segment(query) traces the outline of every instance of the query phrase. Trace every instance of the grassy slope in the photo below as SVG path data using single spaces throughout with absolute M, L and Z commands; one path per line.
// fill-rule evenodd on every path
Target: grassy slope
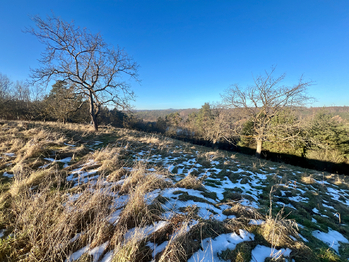
M 207 257 L 204 261 L 211 261 L 213 256 L 230 261 L 249 261 L 256 259 L 254 251 L 259 247 L 288 248 L 292 251 L 289 256 L 281 259 L 300 261 L 311 258 L 315 261 L 344 261 L 349 258 L 349 244 L 341 243 L 332 247 L 315 237 L 316 233 L 337 231 L 349 240 L 349 181 L 348 177 L 299 168 L 261 160 L 248 156 L 209 149 L 158 136 L 123 129 L 103 128 L 97 134 L 91 133 L 87 126 L 79 125 L 44 123 L 4 122 L 0 123 L 0 192 L 0 231 L 3 235 L 0 244 L 0 261 L 61 261 L 70 256 L 71 260 L 75 257 L 82 261 L 89 261 L 100 252 L 100 258 L 109 256 L 114 261 L 151 261 L 154 257 L 158 261 L 184 261 L 201 255 L 200 250 L 205 248 L 205 239 L 210 237 L 218 241 L 217 237 L 229 233 L 241 234 L 248 232 L 251 238 Z M 64 160 L 54 162 L 45 158 Z M 78 258 L 77 250 L 84 254 Z

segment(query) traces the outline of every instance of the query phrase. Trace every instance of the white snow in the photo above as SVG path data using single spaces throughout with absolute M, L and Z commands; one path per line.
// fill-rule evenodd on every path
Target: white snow
M 0 231 L 0 238 L 2 238 L 3 237 L 6 230 L 7 229 L 3 229 L 1 230 Z
M 288 203 L 289 204 L 282 203 L 284 202 L 277 201 L 276 204 L 281 205 L 285 207 L 289 207 L 295 209 L 296 209 L 294 206 Z
M 84 234 L 82 233 L 78 233 L 71 239 L 70 240 L 71 243 L 75 241 L 82 235 Z
M 67 262 L 71 262 L 77 260 L 84 254 L 87 252 L 88 252 L 88 254 L 93 256 L 93 262 L 97 262 L 104 251 L 107 247 L 109 243 L 109 241 L 106 242 L 99 246 L 94 248 L 91 251 L 89 248 L 90 245 L 88 245 L 75 252 L 69 256 L 68 257 L 65 261 Z M 109 260 L 103 260 L 105 259 L 104 257 L 102 261 L 111 261 Z
M 201 244 L 203 251 L 201 249 L 192 255 L 192 257 L 187 262 L 204 261 L 223 261 L 218 256 L 218 254 L 227 249 L 235 249 L 236 245 L 242 242 L 254 240 L 254 235 L 244 230 L 240 229 L 239 231 L 240 235 L 236 234 L 237 233 L 222 234 L 217 237 L 213 239 L 209 238 L 204 239 Z
M 317 208 L 313 208 L 312 211 L 315 213 L 319 213 L 319 210 Z
M 133 237 L 136 233 L 141 232 L 143 239 L 147 237 L 152 234 L 152 233 L 157 231 L 165 226 L 169 224 L 169 222 L 165 221 L 160 221 L 156 222 L 152 225 L 146 226 L 142 228 L 133 228 L 127 231 L 124 237 L 126 241 Z
M 120 216 L 121 213 L 123 209 L 118 209 L 120 210 L 117 210 L 111 214 L 108 218 L 108 222 L 112 224 L 114 224 L 118 223 Z
M 239 201 L 240 204 L 245 206 L 252 207 L 256 209 L 260 208 L 259 207 L 257 203 L 249 200 L 247 199 L 243 199 Z
M 69 256 L 68 257 L 65 261 L 67 262 L 71 262 L 78 259 L 85 253 L 89 250 L 89 245 L 86 246 L 75 252 Z
M 114 199 L 113 208 L 118 209 L 126 205 L 129 200 L 129 195 L 121 195 Z
M 10 178 L 14 177 L 14 175 L 12 174 L 10 174 L 6 172 L 5 173 L 4 171 L 3 176 Z
M 339 242 L 345 243 L 349 243 L 349 242 L 342 234 L 337 231 L 333 230 L 329 228 L 328 234 L 318 230 L 312 232 L 312 235 L 328 245 L 328 246 L 332 248 L 338 253 L 338 251 L 340 244 Z
M 305 242 L 309 242 L 307 239 L 300 234 L 297 235 Z
M 109 241 L 106 242 L 101 245 L 94 248 L 88 252 L 89 254 L 93 256 L 93 262 L 97 262 L 107 247 L 109 243 Z
M 297 240 L 294 236 L 290 235 L 289 236 L 293 241 L 297 241 Z
M 87 183 L 90 179 L 94 179 L 99 177 L 98 176 L 90 177 L 88 177 L 98 172 L 98 169 L 90 170 L 92 171 L 82 172 L 80 168 L 79 170 L 73 170 L 71 174 L 65 179 L 68 181 L 78 181 L 81 183 Z
M 332 199 L 337 200 L 339 200 L 340 195 L 339 191 L 330 187 L 327 188 L 328 194 L 332 196 Z
M 306 204 L 309 200 L 309 198 L 305 197 L 300 197 L 302 196 L 298 195 L 294 197 L 289 197 L 288 199 L 292 201 L 299 202 L 306 202 Z
M 111 262 L 112 260 L 114 251 L 112 249 L 111 251 L 107 252 L 100 262 Z
M 4 155 L 11 157 L 15 157 L 16 155 L 13 153 L 4 153 Z
M 155 190 L 145 194 L 144 197 L 144 199 L 147 205 L 150 205 L 154 200 L 157 196 L 159 196 L 161 190 L 159 189 L 155 189 Z
M 64 143 L 64 145 L 71 146 L 71 147 L 75 147 L 75 145 L 66 143 Z
M 200 171 L 199 178 L 206 174 L 211 180 L 203 182 L 206 191 L 181 188 L 156 189 L 143 195 L 145 202 L 149 205 L 160 195 L 169 199 L 163 206 L 165 211 L 161 216 L 166 221 L 176 214 L 182 213 L 178 210 L 189 206 L 198 207 L 198 215 L 203 219 L 214 219 L 222 221 L 228 218 L 233 219 L 237 217 L 223 215 L 223 211 L 232 206 L 225 204 L 221 204 L 226 191 L 236 191 L 247 197 L 241 199 L 239 203 L 250 208 L 259 208 L 260 195 L 264 192 L 261 188 L 266 186 L 268 176 L 274 175 L 282 179 L 285 178 L 269 171 L 261 170 L 257 172 L 247 170 L 253 167 L 245 167 L 228 158 L 219 158 L 219 161 L 210 161 L 211 167 L 203 167 L 198 159 L 198 153 L 194 154 L 188 150 L 184 153 L 180 152 L 180 157 L 165 157 L 160 154 L 152 155 L 153 148 L 142 150 L 129 144 L 125 148 L 134 155 L 133 160 L 155 163 L 161 162 L 163 169 L 172 173 L 176 167 L 178 174 L 172 174 L 170 182 L 177 181 L 194 171 Z M 254 240 L 254 235 L 240 228 L 240 234 L 233 233 L 220 235 L 215 238 L 207 238 L 201 241 L 202 249 L 195 253 L 188 261 L 221 261 L 218 254 L 227 249 L 234 249 L 238 243 Z M 118 189 L 128 177 L 124 177 L 116 182 L 108 182 L 104 180 L 98 180 L 103 188 L 103 193 L 114 198 L 114 202 L 110 206 L 113 211 L 110 215 L 105 217 L 105 221 L 115 225 L 119 222 L 120 216 L 129 200 L 129 195 L 119 195 Z M 281 196 L 276 204 L 296 209 L 292 204 L 285 205 L 282 201 L 308 202 L 309 198 L 303 196 L 307 190 L 317 190 L 314 186 L 302 184 L 298 181 L 292 180 L 284 184 L 279 184 Z M 97 184 L 98 173 L 97 162 L 90 158 L 86 163 L 71 172 L 66 179 L 73 182 L 77 185 L 89 182 L 93 185 Z M 101 255 L 108 249 L 109 241 L 91 250 L 89 245 L 71 254 L 65 261 L 69 262 L 77 259 L 86 252 L 93 256 L 93 261 L 111 262 L 113 255 L 117 250 L 106 253 L 102 259 Z M 252 261 L 262 262 L 268 257 L 289 256 L 291 252 L 290 248 L 277 250 L 269 247 L 258 245 L 252 252 Z M 313 236 L 324 242 L 337 252 L 341 242 L 349 243 L 343 235 L 336 231 L 329 229 L 328 233 L 318 231 L 311 232 Z M 170 222 L 164 221 L 159 221 L 142 228 L 131 228 L 124 236 L 126 241 L 135 236 L 145 238 L 164 227 Z M 152 249 L 153 258 L 160 252 L 164 250 L 170 242 L 184 232 L 188 232 L 192 227 L 200 222 L 193 220 L 171 236 L 171 240 L 159 244 L 147 242 L 147 246 Z M 325 181 L 321 181 L 327 186 L 327 192 L 333 200 L 344 202 L 349 206 L 349 193 Z M 225 165 L 224 172 L 238 174 L 238 180 L 231 181 L 229 176 L 220 177 L 214 176 L 219 173 L 223 174 L 221 169 L 214 167 L 221 164 Z M 184 192 L 190 196 L 202 199 L 197 201 L 192 200 L 182 201 L 178 198 Z M 61 162 L 67 165 L 73 159 L 69 157 L 60 160 L 49 158 L 43 158 L 51 162 Z M 262 225 L 266 221 L 253 219 L 249 221 L 249 225 Z M 204 197 L 204 192 L 212 192 L 216 193 L 217 198 Z M 69 201 L 75 201 L 79 198 L 80 194 L 69 195 Z M 299 234 L 299 238 L 289 236 L 295 241 L 302 239 L 306 243 L 309 241 Z M 152 172 L 162 172 L 150 167 L 146 172 L 146 176 Z M 290 191 L 297 192 L 296 196 L 285 198 Z M 325 208 L 334 209 L 330 202 L 323 204 Z M 75 235 L 70 241 L 78 239 L 84 231 Z M 318 215 L 321 215 L 319 210 L 315 207 L 311 210 Z M 104 142 L 95 141 L 91 147 L 99 145 Z M 137 170 L 136 169 L 128 167 L 123 167 L 130 172 Z M 14 176 L 4 171 L 3 176 L 8 177 Z M 4 153 L 8 156 L 15 157 L 15 153 Z M 3 237 L 4 230 L 0 230 L 0 237 Z M 318 223 L 313 217 L 311 222 Z M 159 174 L 165 180 L 169 178 Z M 209 185 L 213 182 L 217 187 Z M 65 143 L 66 146 L 76 146 Z M 46 168 L 50 163 L 40 168 Z M 270 167 L 272 171 L 277 167 Z
M 330 205 L 323 204 L 323 206 L 327 208 L 331 209 L 335 208 L 332 206 L 328 206 Z
M 146 245 L 153 250 L 152 254 L 153 260 L 157 254 L 163 251 L 166 247 L 168 243 L 168 241 L 166 241 L 162 243 L 163 244 L 158 245 L 155 243 L 149 242 L 148 241 Z
M 258 262 L 263 261 L 267 258 L 269 257 L 276 258 L 280 257 L 282 254 L 284 257 L 288 257 L 290 255 L 291 251 L 290 249 L 281 249 L 279 250 L 272 248 L 260 245 L 257 245 L 252 251 L 252 257 L 251 262 Z
M 70 157 L 68 157 L 66 158 L 58 160 L 60 159 L 46 158 L 43 159 L 45 160 L 53 162 L 51 163 L 59 162 L 64 163 L 63 169 L 64 168 L 65 168 L 69 166 L 68 164 L 71 160 L 72 158 Z M 38 167 L 40 168 L 44 168 L 43 169 L 49 166 L 51 164 L 47 164 L 43 166 Z
M 261 225 L 265 223 L 265 221 L 263 220 L 258 219 L 260 220 L 251 219 L 253 220 L 250 220 L 249 224 L 252 225 Z

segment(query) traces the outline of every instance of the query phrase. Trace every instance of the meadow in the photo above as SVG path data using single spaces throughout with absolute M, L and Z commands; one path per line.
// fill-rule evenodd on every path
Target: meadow
M 16 121 L 0 121 L 0 261 L 220 261 L 349 261 L 349 176 L 317 171 L 269 161 L 242 154 L 229 152 L 191 144 L 159 135 L 101 125 L 99 132 L 92 132 L 92 128 L 88 125 Z

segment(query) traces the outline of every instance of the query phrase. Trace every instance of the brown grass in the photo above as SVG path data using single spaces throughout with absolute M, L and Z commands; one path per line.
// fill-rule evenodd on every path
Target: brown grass
M 298 237 L 298 224 L 294 220 L 286 219 L 283 215 L 283 210 L 282 210 L 274 217 L 267 216 L 265 223 L 262 224 L 261 229 L 262 236 L 270 243 L 272 247 L 283 247 L 292 246 L 294 242 L 290 237 L 290 236 Z
M 80 192 L 80 197 L 76 200 L 69 200 L 68 196 L 61 190 L 63 178 L 58 174 L 55 176 L 41 178 L 41 182 L 35 190 L 28 187 L 22 186 L 21 189 L 15 192 L 11 190 L 12 196 L 10 200 L 11 220 L 8 226 L 16 235 L 16 237 L 7 241 L 7 245 L 0 245 L 0 258 L 4 259 L 4 256 L 8 256 L 16 261 L 24 258 L 30 261 L 49 261 L 64 260 L 69 253 L 91 243 L 91 248 L 100 245 L 112 236 L 113 232 L 113 226 L 108 223 L 105 218 L 114 210 L 109 208 L 113 200 L 104 192 L 103 188 L 97 187 L 90 185 Z M 74 242 L 69 241 L 80 232 L 84 234 Z M 27 184 L 19 180 L 18 184 Z
M 194 176 L 190 174 L 175 184 L 176 187 L 182 187 L 188 189 L 203 189 L 203 182 L 207 177 L 208 176 L 203 176 L 200 178 Z
M 308 175 L 310 176 L 303 176 L 301 177 L 301 181 L 306 184 L 314 184 L 316 182 L 312 175 Z
M 301 242 L 292 240 L 289 236 L 298 236 L 297 224 L 282 213 L 272 214 L 271 207 L 268 215 L 262 215 L 259 210 L 244 206 L 235 201 L 219 204 L 227 204 L 232 207 L 223 212 L 227 215 L 235 215 L 236 219 L 228 219 L 222 222 L 211 219 L 205 220 L 197 216 L 195 205 L 188 207 L 183 214 L 175 214 L 165 227 L 149 236 L 145 237 L 142 227 L 152 224 L 156 221 L 165 220 L 161 203 L 167 202 L 166 198 L 159 196 L 150 203 L 145 197 L 149 192 L 156 193 L 167 187 L 180 187 L 196 189 L 202 189 L 202 183 L 205 177 L 197 178 L 192 173 L 174 185 L 168 180 L 171 176 L 168 171 L 158 168 L 154 171 L 148 171 L 155 166 L 149 166 L 143 162 L 135 163 L 135 154 L 147 148 L 150 153 L 163 155 L 182 152 L 195 155 L 199 163 L 209 168 L 212 160 L 218 160 L 220 164 L 232 170 L 237 169 L 235 162 L 239 162 L 239 168 L 256 171 L 262 169 L 267 172 L 271 166 L 276 165 L 238 154 L 232 155 L 223 151 L 215 151 L 155 135 L 147 135 L 141 132 L 103 127 L 96 133 L 89 132 L 91 127 L 86 125 L 25 122 L 8 122 L 4 123 L 0 121 L 0 152 L 3 157 L 0 161 L 0 171 L 14 174 L 15 178 L 2 178 L 8 185 L 1 188 L 0 203 L 0 229 L 6 229 L 5 236 L 0 241 L 0 261 L 64 261 L 69 255 L 88 244 L 93 248 L 110 241 L 106 251 L 114 250 L 113 261 L 151 261 L 152 250 L 145 244 L 149 241 L 158 245 L 168 241 L 166 248 L 156 256 L 155 261 L 185 261 L 200 248 L 200 240 L 209 237 L 215 237 L 222 233 L 235 232 L 244 229 L 255 234 L 255 241 L 244 242 L 228 259 L 244 261 L 250 261 L 250 252 L 258 244 L 275 247 L 288 247 L 293 250 L 291 257 L 298 259 L 314 256 L 314 252 Z M 301 180 L 305 184 L 314 183 L 314 178 L 319 181 L 325 180 L 345 188 L 349 180 L 342 176 L 324 174 L 319 175 L 307 173 L 292 175 L 289 167 L 284 165 L 276 170 L 274 180 L 271 175 L 265 183 L 281 183 L 290 180 Z M 71 188 L 72 184 L 64 180 L 72 169 L 80 168 L 89 160 L 94 160 L 94 166 L 86 165 L 82 169 L 86 171 L 98 167 L 99 180 Z M 39 170 L 38 166 L 48 163 L 43 157 L 63 158 L 71 155 L 73 159 L 69 168 L 63 168 L 61 163 L 51 164 L 48 168 Z M 118 206 L 120 214 L 118 222 L 111 224 L 107 218 L 116 211 L 115 202 L 126 196 L 129 196 L 122 206 Z M 109 146 L 93 151 L 88 147 L 96 140 L 110 141 Z M 251 219 L 261 219 L 266 222 L 261 225 L 249 225 Z M 138 228 L 131 238 L 125 239 L 125 234 L 134 227 Z M 188 223 L 197 218 L 198 224 L 187 230 Z M 85 254 L 79 261 L 91 261 L 91 255 Z M 5 156 L 1 153 L 16 153 L 16 158 Z M 248 181 L 247 173 L 239 173 L 239 177 Z M 240 200 L 241 194 L 237 193 L 231 200 Z M 173 146 L 181 143 L 181 148 L 176 150 Z M 276 174 L 284 176 L 281 182 Z M 73 144 L 77 147 L 68 146 L 63 143 Z
M 233 206 L 229 209 L 226 209 L 224 212 L 225 215 L 234 215 L 238 218 L 241 218 L 249 220 L 253 219 L 257 220 L 260 219 L 264 219 L 264 216 L 260 214 L 257 210 L 251 207 L 244 206 L 237 202 L 228 202 L 228 203 Z

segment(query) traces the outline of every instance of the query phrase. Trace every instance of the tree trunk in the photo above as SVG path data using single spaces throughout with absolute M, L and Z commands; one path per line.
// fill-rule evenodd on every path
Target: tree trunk
M 97 132 L 98 130 L 97 116 L 94 114 L 92 118 L 93 119 L 92 123 L 93 122 L 94 131 Z
M 96 116 L 94 105 L 92 92 L 90 90 L 89 94 L 89 97 L 90 109 L 91 123 L 93 124 L 94 130 L 96 133 L 98 130 L 97 115 Z
M 256 150 L 256 154 L 255 154 L 257 158 L 260 158 L 261 157 L 262 147 L 262 142 L 264 142 L 260 139 L 256 139 L 257 146 Z

